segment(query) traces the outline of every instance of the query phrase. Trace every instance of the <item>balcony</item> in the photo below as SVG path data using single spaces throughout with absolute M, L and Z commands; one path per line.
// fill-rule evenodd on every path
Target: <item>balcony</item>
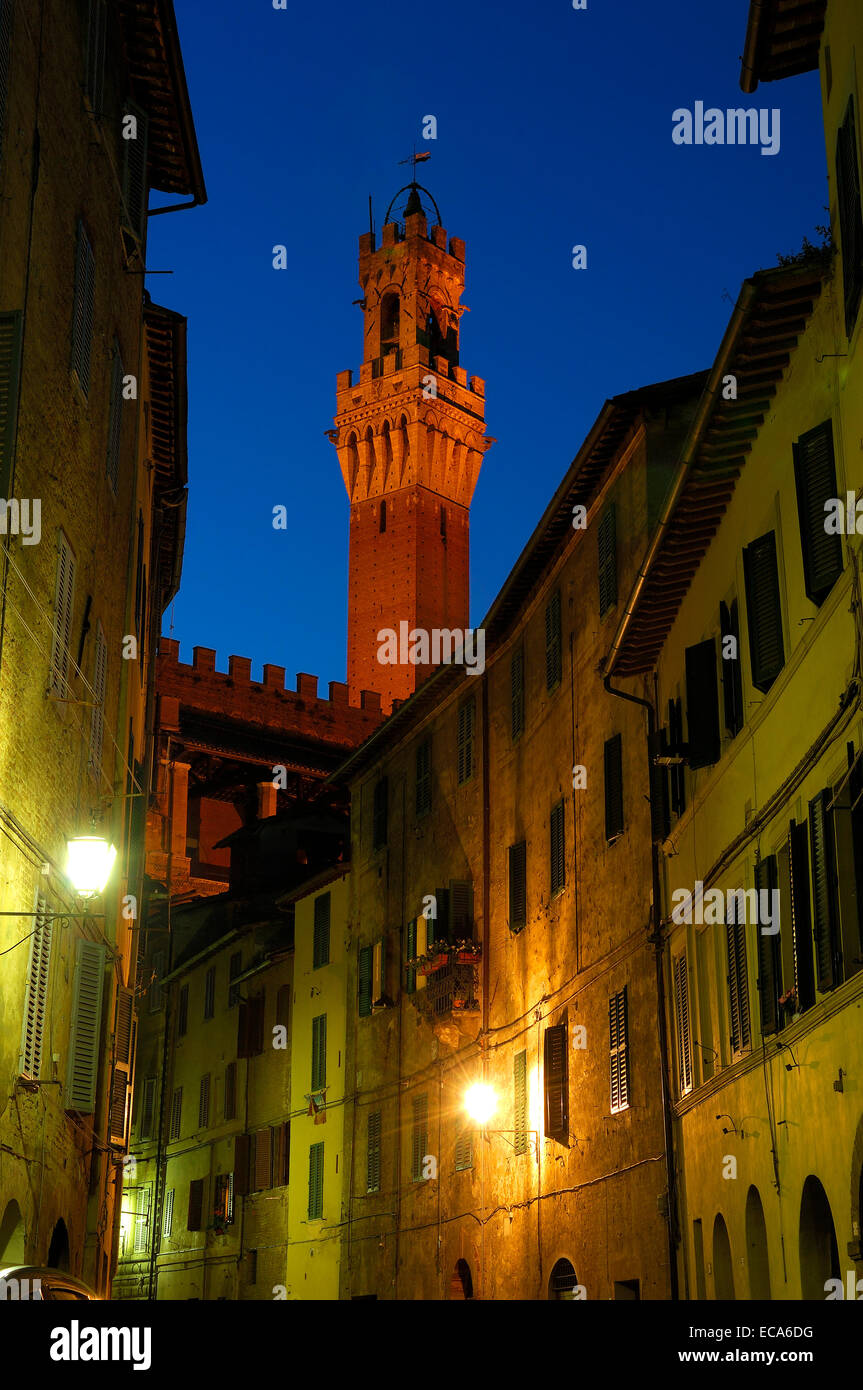
M 480 1010 L 478 976 L 478 964 L 481 957 L 481 946 L 471 940 L 453 943 L 444 940 L 431 945 L 427 954 L 407 963 L 407 969 L 415 977 L 416 989 L 409 995 L 415 1008 L 431 1025 L 440 1040 L 456 1048 L 461 1038 L 474 1039 L 480 1028 Z

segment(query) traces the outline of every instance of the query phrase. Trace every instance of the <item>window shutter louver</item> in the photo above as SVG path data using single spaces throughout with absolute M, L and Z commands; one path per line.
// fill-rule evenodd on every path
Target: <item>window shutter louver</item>
M 411 1177 L 413 1181 L 421 1181 L 423 1176 L 423 1161 L 426 1155 L 428 1144 L 428 1098 L 426 1093 L 412 1096 L 411 1170 Z
M 268 1189 L 272 1186 L 272 1135 L 270 1127 L 256 1131 L 254 1137 L 254 1191 L 260 1191 Z
M 126 213 L 126 226 L 138 241 L 143 241 L 146 223 L 148 196 L 147 171 L 148 128 L 148 115 L 131 101 L 126 101 L 124 115 L 132 115 L 135 119 L 137 130 L 135 139 L 123 139 L 123 177 L 122 186 L 123 200 Z
M 550 889 L 552 896 L 565 888 L 566 872 L 565 849 L 565 804 L 562 798 L 552 809 L 550 820 Z
M 380 1191 L 381 1175 L 381 1112 L 371 1112 L 368 1117 L 367 1164 L 367 1193 Z
M 50 981 L 50 966 L 53 930 L 53 921 L 47 917 L 47 907 L 45 899 L 37 894 L 34 906 L 37 913 L 34 930 L 31 936 L 30 951 L 23 1022 L 20 1070 L 23 1075 L 38 1080 L 40 1075 L 45 1019 Z
M 282 1162 L 279 1177 L 279 1185 L 284 1186 L 288 1185 L 290 1176 L 290 1159 L 291 1125 L 289 1121 L 283 1123 L 282 1128 L 282 1137 L 281 1146 Z
M 172 1142 L 178 1140 L 181 1134 L 182 1118 L 182 1087 L 174 1089 L 172 1096 L 169 1135 L 169 1141 Z
M 511 932 L 521 931 L 526 925 L 526 842 L 522 841 L 509 847 L 509 925 Z
M 372 946 L 365 946 L 359 949 L 358 958 L 359 1017 L 367 1017 L 371 1015 L 372 1007 Z
M 522 1154 L 528 1151 L 527 1055 L 525 1050 L 515 1054 L 513 1061 L 514 1133 L 514 1147 L 516 1154 Z
M 388 837 L 388 778 L 382 777 L 375 786 L 373 796 L 373 849 L 378 849 L 386 846 Z
M 224 1098 L 224 1115 L 225 1121 L 236 1119 L 236 1081 L 237 1073 L 236 1062 L 229 1062 L 225 1069 Z
M 206 1074 L 200 1079 L 199 1090 L 199 1104 L 198 1129 L 206 1129 L 209 1125 L 210 1095 L 210 1074 Z
M 314 899 L 314 930 L 313 953 L 313 969 L 329 964 L 331 914 L 331 894 L 327 892 Z
M 90 1114 L 95 1108 L 106 947 L 102 944 L 79 939 L 76 949 L 76 961 L 73 994 L 73 1008 L 70 1035 L 66 1104 L 66 1108 Z
M 104 709 L 106 692 L 107 644 L 101 622 L 97 626 L 94 662 L 93 693 L 93 705 L 91 716 L 89 770 L 97 778 L 101 777 L 104 740 L 105 716 Z
M 234 1136 L 234 1162 L 235 1190 L 238 1196 L 248 1195 L 250 1188 L 251 1166 L 251 1146 L 252 1136 L 244 1134 Z
M 804 434 L 793 446 L 793 456 L 806 595 L 814 603 L 820 606 L 843 570 L 841 536 L 828 533 L 825 528 L 825 501 L 838 497 L 837 490 L 832 424 L 829 420 Z
M 140 1254 L 146 1252 L 149 1242 L 149 1231 L 151 1196 L 151 1188 L 148 1183 L 137 1189 L 134 1235 L 133 1240 L 133 1253 Z
M 406 924 L 406 957 L 408 961 L 416 959 L 419 954 L 417 940 L 417 922 L 415 918 Z M 416 990 L 416 981 L 417 975 L 416 968 L 408 968 L 406 972 L 406 992 L 412 995 Z
M 545 610 L 546 674 L 547 691 L 552 691 L 562 680 L 562 641 L 561 618 L 561 598 L 560 591 L 556 591 L 550 598 Z
M 156 1085 L 156 1077 L 147 1077 L 144 1082 L 140 1134 L 141 1139 L 153 1137 L 153 1127 L 155 1111 Z
M 693 1077 L 687 963 L 686 953 L 684 952 L 674 959 L 674 983 L 678 1052 L 678 1070 L 679 1088 L 681 1096 L 686 1094 L 692 1089 Z
M 690 768 L 696 769 L 712 765 L 719 760 L 720 753 L 718 688 L 715 639 L 710 639 L 685 649 L 687 722 L 688 726 L 688 759 Z
M 72 331 L 72 367 L 76 372 L 81 388 L 85 395 L 89 394 L 92 349 L 95 285 L 95 262 L 93 252 L 82 222 L 78 221 Z
M 326 1085 L 326 1031 L 327 1018 L 325 1014 L 313 1018 L 312 1057 L 312 1070 L 311 1089 L 315 1091 L 323 1089 Z
M 373 946 L 372 963 L 372 1007 L 382 1002 L 386 992 L 385 986 L 386 956 L 386 943 L 384 938 L 380 938 Z
M 733 638 L 737 654 L 734 658 L 722 656 L 721 663 L 723 687 L 724 719 L 727 732 L 734 738 L 744 724 L 743 696 L 740 651 L 738 601 L 734 599 L 730 606 L 720 602 L 720 623 L 721 645 L 724 653 L 726 637 Z
M 188 1231 L 198 1231 L 202 1229 L 204 1202 L 204 1179 L 195 1179 L 190 1181 L 187 1227 Z
M 750 651 L 753 684 L 764 693 L 768 691 L 784 665 L 784 652 L 775 532 L 770 531 L 743 549 L 743 553 Z
M 320 1142 L 310 1146 L 309 1153 L 309 1198 L 308 1215 L 311 1220 L 322 1219 L 323 1215 L 324 1148 L 324 1143 Z
M 612 1113 L 617 1113 L 629 1107 L 628 1030 L 627 1001 L 627 990 L 626 988 L 609 998 L 610 1057 L 610 1107 Z
M 524 647 L 520 647 L 512 654 L 510 670 L 511 690 L 511 736 L 513 741 L 517 741 L 524 729 L 525 705 L 524 674 Z
M 809 802 L 809 814 L 813 916 L 813 927 L 817 968 L 817 987 L 822 992 L 829 991 L 842 981 L 838 935 L 832 813 L 828 808 L 832 796 L 827 788 Z
M 172 1234 L 174 1199 L 175 1189 L 171 1188 L 165 1194 L 163 1221 L 163 1237 L 170 1238 Z
M 60 532 L 58 538 L 57 570 L 55 596 L 55 613 L 51 665 L 51 690 L 62 699 L 70 698 L 71 690 L 68 681 L 76 564 L 71 548 L 64 533 Z
M 464 1171 L 472 1168 L 472 1134 L 467 1121 L 461 1122 L 456 1139 L 454 1161 L 455 1171 Z
M 133 1013 L 133 993 L 123 986 L 118 986 L 115 1006 L 114 1059 L 110 1112 L 110 1141 L 125 1144 L 127 1135 L 127 1113 L 131 1084 Z
M 449 940 L 455 941 L 472 939 L 473 934 L 473 884 L 471 880 L 451 880 L 449 887 L 450 928 L 447 934 Z
M 845 117 L 837 135 L 836 150 L 836 181 L 839 216 L 843 278 L 846 337 L 852 337 L 863 289 L 863 216 L 861 212 L 861 195 L 854 100 L 853 95 L 849 101 Z
M 605 742 L 604 749 L 605 803 L 605 828 L 607 841 L 612 842 L 623 833 L 624 825 L 622 770 L 622 737 L 619 733 Z
M 815 978 L 813 958 L 813 939 L 810 898 L 809 849 L 808 827 L 805 821 L 799 825 L 792 821 L 789 833 L 789 858 L 791 921 L 796 995 L 797 1001 L 795 1012 L 803 1012 L 815 1003 Z
M 651 812 L 651 836 L 654 841 L 661 841 L 668 837 L 670 826 L 669 789 L 668 768 L 656 762 L 657 757 L 666 756 L 666 738 L 664 730 L 659 729 L 648 735 L 649 772 Z
M 599 569 L 599 616 L 601 617 L 617 603 L 616 515 L 614 503 L 610 503 L 604 512 L 600 522 L 598 534 Z
M 776 856 L 769 855 L 755 865 L 755 887 L 759 894 L 758 922 L 757 926 L 759 979 L 758 984 L 762 1034 L 768 1035 L 777 1032 L 781 1026 L 779 1000 L 782 993 L 782 983 L 779 933 L 766 934 L 763 929 L 760 891 L 771 892 L 777 887 L 778 878 Z
M 732 903 L 729 920 L 726 926 L 726 936 L 728 967 L 730 1042 L 732 1055 L 744 1050 L 750 1045 L 750 1022 L 745 920 L 738 920 L 741 914 L 740 900 L 736 898 Z
M 475 710 L 475 699 L 471 698 L 460 706 L 458 710 L 457 755 L 457 778 L 459 786 L 469 780 L 473 772 L 473 753 Z
M 416 749 L 416 815 L 421 816 L 429 812 L 431 808 L 432 791 L 431 786 L 431 742 L 427 740 Z
M 110 481 L 112 489 L 116 494 L 118 483 L 120 454 L 122 435 L 123 390 L 123 365 L 119 345 L 115 338 L 112 356 L 109 407 L 108 443 L 106 459 L 106 474 Z
M 17 429 L 22 331 L 23 318 L 19 311 L 0 313 L 0 496 L 8 500 L 12 494 L 12 481 Z M 7 8 L 10 0 L 4 0 Z
M 545 1134 L 563 1143 L 568 1142 L 568 1077 L 567 1024 L 546 1027 L 544 1039 L 544 1070 Z

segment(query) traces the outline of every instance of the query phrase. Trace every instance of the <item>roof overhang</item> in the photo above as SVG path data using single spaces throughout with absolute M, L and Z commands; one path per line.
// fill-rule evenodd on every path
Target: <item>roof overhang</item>
M 739 85 L 745 93 L 754 93 L 759 83 L 778 80 L 818 69 L 821 37 L 825 19 L 827 0 L 751 0 Z

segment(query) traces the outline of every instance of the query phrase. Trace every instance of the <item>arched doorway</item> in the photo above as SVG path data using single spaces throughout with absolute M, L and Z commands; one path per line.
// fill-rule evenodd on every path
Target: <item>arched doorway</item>
M 473 1293 L 472 1278 L 469 1265 L 464 1259 L 458 1259 L 450 1282 L 450 1300 L 462 1300 L 473 1299 Z
M 718 1213 L 714 1221 L 713 1236 L 714 1294 L 715 1300 L 735 1300 L 735 1295 L 730 1242 L 726 1225 L 722 1214 Z
M 548 1300 L 564 1300 L 573 1301 L 575 1297 L 575 1292 L 578 1282 L 574 1267 L 568 1259 L 561 1258 L 554 1265 L 550 1275 L 548 1287 Z
M 757 1188 L 753 1185 L 748 1189 L 745 1218 L 746 1230 L 747 1258 L 749 1274 L 749 1295 L 752 1300 L 760 1299 L 769 1300 L 771 1296 L 769 1265 L 766 1225 L 761 1199 Z
M 16 1200 L 12 1199 L 7 1203 L 0 1226 L 0 1266 L 22 1265 L 26 1263 L 25 1254 L 25 1229 L 22 1215 Z
M 70 1267 L 70 1250 L 68 1232 L 65 1223 L 62 1218 L 57 1221 L 53 1230 L 46 1263 L 48 1267 L 60 1270 L 69 1271 Z
M 841 1278 L 837 1242 L 830 1204 L 823 1186 L 817 1177 L 810 1175 L 805 1180 L 801 1199 L 799 1245 L 801 1277 L 801 1295 L 804 1300 L 823 1301 L 825 1297 L 825 1285 L 830 1278 Z

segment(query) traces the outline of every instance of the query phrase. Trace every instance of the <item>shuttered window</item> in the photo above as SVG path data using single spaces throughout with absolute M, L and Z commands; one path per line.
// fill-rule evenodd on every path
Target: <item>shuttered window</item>
M 688 734 L 688 764 L 693 770 L 709 766 L 718 761 L 720 754 L 718 687 L 715 639 L 712 638 L 685 649 L 686 694 Z
M 737 600 L 733 599 L 730 605 L 720 602 L 721 665 L 723 689 L 724 719 L 726 731 L 734 738 L 743 726 L 744 720 L 742 673 L 740 654 L 739 617 Z
M 849 100 L 845 116 L 837 134 L 836 153 L 836 183 L 842 258 L 846 334 L 849 340 L 853 333 L 863 289 L 863 218 L 861 214 L 861 189 L 857 145 L 855 104 L 853 96 Z
M 122 436 L 123 390 L 124 371 L 119 344 L 115 338 L 112 355 L 109 406 L 108 441 L 106 459 L 106 474 L 111 484 L 112 489 L 116 494 L 118 483 L 121 444 Z
M 326 1086 L 326 1052 L 327 1030 L 327 1016 L 324 1014 L 313 1018 L 312 1037 L 311 1090 L 316 1091 L 322 1089 Z
M 183 984 L 179 990 L 177 1022 L 177 1035 L 180 1037 L 186 1034 L 188 1026 L 188 1016 L 189 988 L 188 984 Z
M 829 534 L 825 528 L 825 502 L 838 496 L 835 465 L 832 422 L 828 420 L 800 437 L 793 447 L 794 469 L 806 595 L 814 603 L 820 606 L 843 569 L 841 537 L 837 534 Z
M 225 1121 L 236 1119 L 237 1077 L 236 1061 L 229 1062 L 225 1069 L 224 1098 L 224 1115 Z
M 565 885 L 566 874 L 565 853 L 565 804 L 562 798 L 552 809 L 550 820 L 550 890 L 552 895 L 562 891 Z
M 450 880 L 449 891 L 449 910 L 450 920 L 449 939 L 455 941 L 471 939 L 473 934 L 473 883 L 469 880 Z
M 510 668 L 511 702 L 511 736 L 514 743 L 524 731 L 525 717 L 524 655 L 524 647 L 519 647 L 512 653 Z
M 473 1168 L 472 1131 L 468 1120 L 460 1121 L 455 1144 L 454 1166 L 456 1171 L 464 1171 Z
M 264 1025 L 265 993 L 263 992 L 246 1000 L 240 1000 L 238 1020 L 237 1054 L 240 1059 L 260 1055 L 264 1049 Z
M 163 1237 L 170 1238 L 172 1234 L 175 1189 L 171 1188 L 165 1194 L 163 1216 Z
M 546 683 L 547 691 L 552 691 L 562 680 L 562 639 L 561 616 L 561 597 L 559 589 L 551 596 L 545 610 L 545 637 Z
M 13 493 L 12 480 L 17 428 L 19 394 L 22 327 L 23 320 L 20 311 L 0 313 L 0 498 L 9 499 Z M 7 7 L 10 0 L 4 0 Z
M 359 1017 L 370 1017 L 372 1010 L 372 979 L 373 949 L 370 945 L 360 947 L 358 953 L 358 977 Z
M 673 971 L 677 1042 L 678 1078 L 680 1096 L 687 1094 L 692 1089 L 693 1079 L 692 1054 L 692 1044 L 690 1026 L 690 1010 L 686 951 L 674 958 Z
M 475 715 L 476 705 L 473 697 L 459 705 L 458 713 L 457 748 L 457 780 L 459 785 L 468 781 L 473 773 L 473 758 Z
M 526 927 L 526 840 L 509 847 L 509 926 L 511 931 L 517 932 Z
M 667 751 L 670 756 L 683 756 L 683 721 L 680 697 L 668 700 L 668 742 Z M 685 766 L 681 763 L 672 764 L 669 770 L 670 795 L 671 811 L 678 817 L 683 814 L 686 804 Z
M 527 1051 L 521 1051 L 513 1058 L 513 1108 L 514 1148 L 516 1154 L 522 1154 L 528 1151 L 528 1106 L 527 1083 Z
M 213 1017 L 215 1005 L 215 985 L 216 971 L 214 966 L 207 970 L 205 977 L 204 1000 L 204 1009 L 203 1016 L 205 1020 Z
M 618 733 L 604 743 L 605 822 L 606 840 L 610 843 L 617 839 L 624 831 L 624 816 L 622 770 L 622 736 Z
M 814 1004 L 816 1000 L 812 924 L 810 901 L 809 838 L 806 820 L 799 825 L 792 821 L 789 833 L 789 865 L 791 921 L 796 999 L 795 1012 L 803 1012 Z
M 71 367 L 76 373 L 80 385 L 85 395 L 89 393 L 91 369 L 95 288 L 95 262 L 93 252 L 82 222 L 78 220 L 72 328 L 72 348 Z
M 766 694 L 784 665 L 784 650 L 775 533 L 770 531 L 743 549 L 743 553 L 752 680 L 756 688 Z
M 172 1096 L 169 1135 L 169 1140 L 174 1141 L 178 1140 L 181 1134 L 182 1114 L 182 1103 L 183 1089 L 180 1087 L 174 1089 Z
M 651 818 L 651 836 L 654 841 L 662 841 L 667 837 L 670 827 L 669 791 L 669 768 L 658 762 L 659 758 L 667 755 L 667 743 L 665 729 L 657 729 L 648 735 L 649 771 Z
M 330 953 L 331 893 L 327 892 L 314 899 L 313 959 L 313 968 L 319 968 L 329 963 Z
M 135 1221 L 133 1241 L 133 1249 L 135 1254 L 141 1254 L 148 1249 L 152 1189 L 150 1184 L 146 1184 L 138 1188 L 135 1210 Z
M 309 1153 L 309 1185 L 308 1216 L 311 1221 L 323 1219 L 324 1156 L 324 1143 L 320 1142 L 310 1146 Z
M 405 943 L 406 960 L 410 961 L 416 959 L 419 954 L 417 936 L 417 920 L 413 919 L 406 924 Z M 408 967 L 406 971 L 406 992 L 411 994 L 416 993 L 417 969 Z
M 148 196 L 147 177 L 148 118 L 145 112 L 131 101 L 127 101 L 121 126 L 123 151 L 122 191 L 126 218 L 125 225 L 138 241 L 143 240 L 146 221 Z
M 423 816 L 431 810 L 432 798 L 431 771 L 431 740 L 426 740 L 416 749 L 416 781 L 415 804 L 417 817 Z
M 71 661 L 70 650 L 76 567 L 76 561 L 65 534 L 61 530 L 58 535 L 58 549 L 55 594 L 55 616 L 53 634 L 50 687 L 52 693 L 63 699 L 69 699 L 72 693 L 68 681 Z
M 610 1107 L 612 1113 L 619 1113 L 629 1107 L 629 1069 L 627 988 L 625 988 L 609 998 Z
M 205 1180 L 202 1178 L 191 1180 L 189 1188 L 189 1195 L 187 1225 L 188 1231 L 198 1231 L 203 1228 L 204 1196 Z
M 45 1019 L 50 981 L 50 967 L 53 931 L 53 922 L 47 915 L 46 899 L 37 894 L 35 902 L 36 917 L 34 929 L 30 939 L 30 955 L 28 969 L 23 1022 L 20 1070 L 22 1075 L 38 1080 L 40 1075 Z
M 155 1109 L 156 1087 L 156 1076 L 150 1076 L 145 1079 L 143 1089 L 140 1128 L 140 1139 L 153 1138 L 153 1129 Z
M 127 1120 L 131 1090 L 133 1005 L 133 992 L 123 986 L 118 986 L 115 1000 L 113 1064 L 109 1116 L 109 1131 L 111 1141 L 127 1145 Z
M 233 1174 L 219 1174 L 214 1177 L 213 1215 L 214 1224 L 218 1227 L 223 1227 L 232 1223 L 234 1218 L 233 1202 L 234 1192 Z
M 209 1073 L 201 1077 L 199 1088 L 199 1102 L 198 1129 L 206 1129 L 209 1125 L 210 1099 L 210 1084 L 211 1078 Z
M 381 1143 L 382 1121 L 381 1112 L 371 1112 L 368 1116 L 367 1145 L 367 1192 L 371 1193 L 380 1191 L 381 1179 Z
M 388 835 L 388 779 L 384 776 L 375 784 L 373 796 L 373 849 L 383 848 L 387 845 Z
M 85 75 L 84 90 L 92 111 L 99 118 L 103 113 L 103 92 L 105 63 L 107 10 L 105 0 L 87 0 L 87 26 L 85 56 Z
M 617 562 L 616 539 L 616 518 L 615 507 L 612 502 L 605 510 L 599 524 L 598 535 L 599 610 L 600 617 L 617 604 Z
M 76 956 L 66 1095 L 66 1108 L 90 1114 L 95 1109 L 106 948 L 104 944 L 79 939 L 76 945 Z
M 101 621 L 97 625 L 94 661 L 93 690 L 93 706 L 91 712 L 89 767 L 90 773 L 97 778 L 101 777 L 104 741 L 107 662 L 107 643 Z
M 734 897 L 732 901 L 729 914 L 730 918 L 726 925 L 726 940 L 728 973 L 730 1044 L 732 1055 L 739 1054 L 750 1046 L 750 1017 L 745 915 L 740 897 Z
M 240 992 L 240 987 L 232 982 L 241 974 L 242 968 L 242 955 L 240 951 L 231 955 L 229 963 L 229 980 L 228 1003 L 229 1008 L 234 1006 L 239 1002 Z
M 778 880 L 776 856 L 770 854 L 755 865 L 755 886 L 759 894 L 759 921 L 757 926 L 758 948 L 758 987 L 762 1035 L 769 1035 L 778 1031 L 781 1026 L 779 1000 L 782 994 L 782 971 L 780 951 L 780 936 L 778 930 L 769 935 L 763 929 L 765 925 L 775 928 L 781 925 L 776 921 L 767 923 L 764 917 L 772 911 L 772 898 L 766 898 L 767 914 L 763 911 L 761 904 L 761 892 L 772 893 L 777 887 Z
M 5 152 L 5 131 L 10 75 L 13 0 L 0 0 L 0 156 Z M 9 496 L 6 491 L 1 494 L 5 498 Z
M 372 1008 L 383 1003 L 386 996 L 386 943 L 385 938 L 381 937 L 374 944 L 372 952 Z
M 566 1023 L 546 1028 L 544 1038 L 544 1073 L 545 1135 L 564 1143 L 568 1142 L 568 1075 L 567 1030 Z
M 268 1127 L 256 1131 L 253 1137 L 254 1150 L 253 1169 L 253 1191 L 259 1191 L 269 1189 L 272 1185 L 272 1130 Z
M 428 1097 L 426 1093 L 412 1095 L 411 1159 L 411 1177 L 413 1181 L 422 1181 L 423 1175 L 424 1159 L 427 1155 L 428 1143 Z
M 832 810 L 828 810 L 832 798 L 830 790 L 825 789 L 809 802 L 809 826 L 811 857 L 811 875 L 813 914 L 813 925 L 818 989 L 824 993 L 832 989 L 842 981 L 839 939 Z

